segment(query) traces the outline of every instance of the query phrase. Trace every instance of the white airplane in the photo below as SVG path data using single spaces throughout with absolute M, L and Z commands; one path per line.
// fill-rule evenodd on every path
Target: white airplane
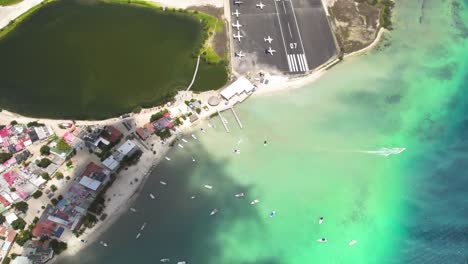
M 273 50 L 270 46 L 266 51 L 268 53 L 273 56 L 276 51 L 277 50 Z
M 236 24 L 233 23 L 232 26 L 233 27 L 237 29 L 238 31 L 242 26 L 237 19 Z
M 238 10 L 237 8 L 235 13 L 234 11 L 232 14 L 232 15 L 236 15 L 234 16 L 239 17 L 240 13 L 241 14 Z
M 235 4 L 240 6 L 243 2 L 244 1 L 241 1 L 235 0 L 234 3 Z
M 261 2 L 258 4 L 255 5 L 260 8 L 261 9 L 262 9 L 266 6 Z
M 272 39 L 269 35 L 267 38 L 264 38 L 264 41 L 269 43 L 270 45 L 273 40 L 273 37 Z
M 237 35 L 235 34 L 232 36 L 239 41 L 240 42 L 241 42 L 241 38 L 243 37 L 240 33 L 240 31 L 238 31 Z
M 236 51 L 235 56 L 241 58 L 245 57 L 245 54 L 242 53 L 242 51 L 238 52 L 237 53 Z

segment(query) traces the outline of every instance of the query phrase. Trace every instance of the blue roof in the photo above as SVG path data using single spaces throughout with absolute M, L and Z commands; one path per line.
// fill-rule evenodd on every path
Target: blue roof
M 63 227 L 59 227 L 55 233 L 54 235 L 55 237 L 60 238 L 60 237 L 64 231 L 64 228 Z

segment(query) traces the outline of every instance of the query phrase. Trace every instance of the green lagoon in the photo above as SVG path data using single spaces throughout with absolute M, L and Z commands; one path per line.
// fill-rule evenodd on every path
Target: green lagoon
M 98 1 L 56 1 L 45 5 L 27 17 L 12 30 L 0 38 L 0 107 L 23 115 L 54 118 L 97 119 L 107 118 L 131 111 L 139 106 L 147 107 L 162 103 L 178 90 L 186 88 L 191 81 L 196 63 L 191 53 L 203 43 L 202 24 L 195 17 L 183 13 L 133 4 L 106 3 Z M 227 82 L 227 69 L 222 65 L 211 65 L 201 62 L 198 75 L 192 89 L 196 91 L 218 89 Z

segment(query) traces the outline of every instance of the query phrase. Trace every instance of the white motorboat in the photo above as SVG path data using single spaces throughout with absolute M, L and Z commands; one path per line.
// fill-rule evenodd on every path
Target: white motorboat
M 352 240 L 347 244 L 350 246 L 352 246 L 356 244 L 357 242 L 357 240 Z
M 186 139 L 182 138 L 181 140 L 186 143 L 188 143 L 188 141 Z
M 197 140 L 197 137 L 193 134 L 191 135 L 193 139 Z
M 108 245 L 108 244 L 102 241 L 100 241 L 100 244 L 105 247 L 109 246 Z
M 236 149 L 234 151 L 235 154 L 240 154 L 240 150 Z
M 136 235 L 136 239 L 138 239 L 141 235 L 141 233 L 139 233 Z
M 208 127 L 213 128 L 212 124 L 208 123 L 208 125 L 207 123 Z
M 160 181 L 160 184 L 165 186 L 166 184 L 167 186 L 167 183 L 163 181 Z
M 170 261 L 170 259 L 166 258 L 164 258 L 159 261 L 165 263 L 166 263 Z
M 324 219 L 325 218 L 321 217 L 320 216 L 319 221 L 318 223 L 321 224 L 323 223 Z
M 154 200 L 156 197 L 151 193 L 149 194 L 150 198 Z
M 197 196 L 193 195 L 189 198 L 192 200 L 196 198 L 196 197 Z
M 329 241 L 325 238 L 319 238 L 321 239 L 317 239 L 317 242 L 321 243 L 325 243 Z
M 276 215 L 276 211 L 272 211 L 271 213 L 270 211 L 269 217 L 271 218 L 275 216 Z
M 240 198 L 238 197 L 244 197 L 244 193 L 239 193 L 235 194 L 235 198 L 236 197 Z
M 205 133 L 205 131 L 202 127 L 201 130 L 200 128 L 201 132 Z
M 210 185 L 205 185 L 203 186 L 207 189 L 211 189 L 210 190 L 214 188 Z
M 210 216 L 215 215 L 218 211 L 218 209 L 214 209 L 210 212 Z
M 194 157 L 192 157 L 192 161 L 195 162 L 196 161 Z
M 144 222 L 141 227 L 140 230 L 143 231 L 147 224 L 148 223 Z
M 186 264 L 186 261 L 180 261 L 178 262 L 176 263 L 178 264 Z
M 166 156 L 165 159 L 169 161 L 172 160 L 170 158 Z
M 183 145 L 179 144 L 178 145 L 179 147 L 183 149 L 185 147 Z
M 256 199 L 254 200 L 249 204 L 253 205 L 259 203 L 259 201 L 260 200 Z
M 134 208 L 130 208 L 130 211 L 135 213 L 136 212 L 138 211 Z

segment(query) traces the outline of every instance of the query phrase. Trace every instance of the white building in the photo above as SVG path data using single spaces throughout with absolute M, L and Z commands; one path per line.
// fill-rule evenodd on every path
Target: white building
M 247 94 L 252 92 L 255 88 L 255 86 L 248 80 L 244 77 L 240 77 L 240 78 L 231 84 L 220 93 L 222 97 L 226 99 L 227 100 L 231 99 L 233 96 L 238 95 L 238 96 L 242 94 L 243 93 Z

